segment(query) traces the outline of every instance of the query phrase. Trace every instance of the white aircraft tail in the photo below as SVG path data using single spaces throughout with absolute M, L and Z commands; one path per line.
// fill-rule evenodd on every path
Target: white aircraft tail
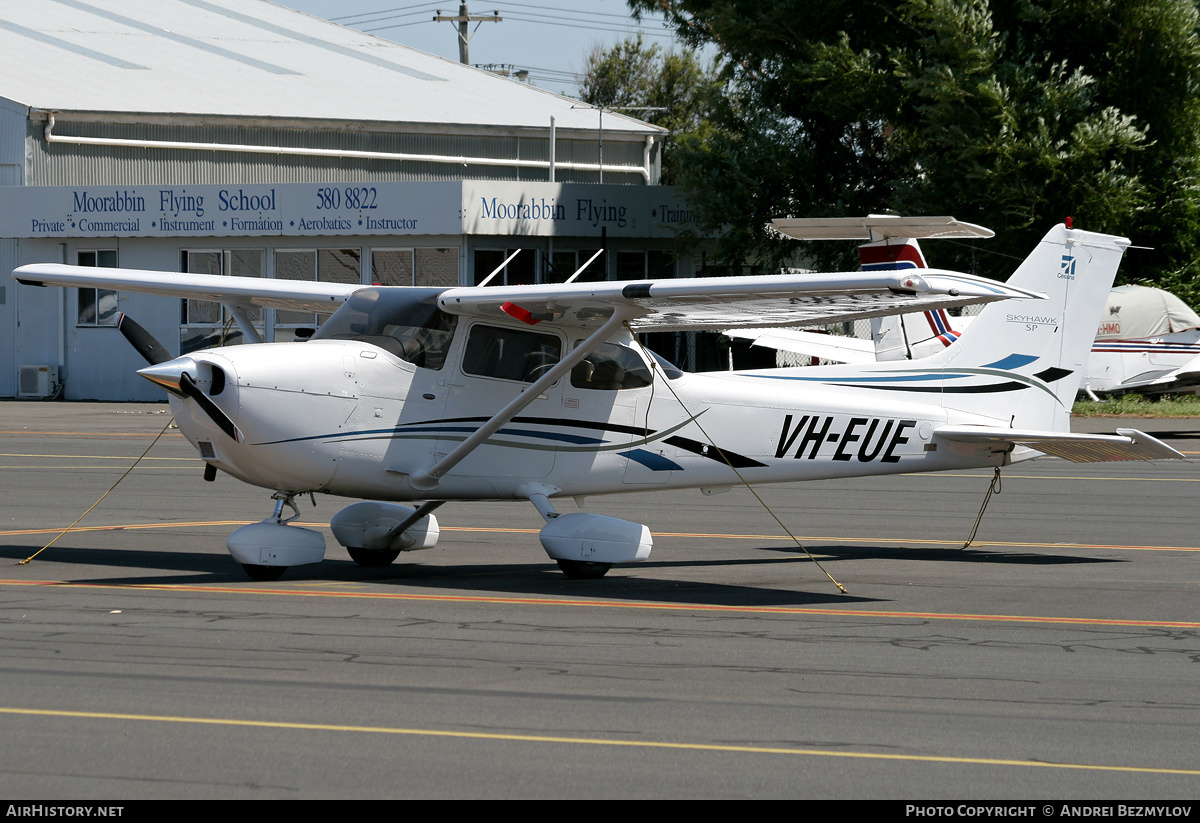
M 916 361 L 879 364 L 885 370 L 911 372 L 911 390 L 938 393 L 942 407 L 990 417 L 1008 428 L 1069 431 L 1069 413 L 1083 376 L 1095 332 L 1125 249 L 1131 242 L 1125 238 L 1058 227 L 1052 228 L 1009 280 L 1007 284 L 1045 294 L 1047 299 L 1016 299 L 990 304 L 961 335 L 955 344 L 936 354 Z

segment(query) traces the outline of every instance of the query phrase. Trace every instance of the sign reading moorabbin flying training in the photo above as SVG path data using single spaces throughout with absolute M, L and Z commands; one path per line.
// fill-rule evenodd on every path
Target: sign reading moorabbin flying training
M 474 235 L 515 235 L 592 237 L 603 233 L 612 237 L 672 237 L 693 221 L 693 215 L 671 186 L 632 186 L 523 182 L 463 181 L 463 233 Z
M 260 184 L 0 187 L 0 237 L 27 238 L 270 236 L 453 235 L 672 237 L 693 218 L 672 187 L 492 181 L 420 181 Z

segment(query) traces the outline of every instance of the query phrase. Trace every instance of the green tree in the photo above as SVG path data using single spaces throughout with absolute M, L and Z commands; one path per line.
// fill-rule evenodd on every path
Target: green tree
M 663 142 L 662 183 L 673 183 L 672 156 L 675 143 L 683 135 L 702 135 L 706 127 L 709 108 L 718 88 L 718 80 L 712 67 L 705 69 L 693 50 L 664 51 L 656 44 L 646 46 L 640 33 L 634 38 L 628 38 L 609 49 L 596 45 L 586 59 L 580 89 L 581 99 L 590 104 L 615 109 L 655 106 L 663 111 L 626 111 L 630 115 L 667 129 L 669 133 Z
M 892 210 L 904 213 L 949 214 L 994 228 L 998 236 L 973 248 L 942 243 L 930 249 L 936 262 L 1005 277 L 1013 264 L 1002 255 L 1024 257 L 1050 224 L 1070 214 L 1081 228 L 1125 234 L 1154 251 L 1131 251 L 1121 270 L 1127 279 L 1159 281 L 1195 300 L 1194 283 L 1200 270 L 1200 43 L 1196 0 L 841 0 L 752 3 L 743 0 L 628 0 L 633 11 L 663 13 L 688 46 L 717 45 L 727 92 L 712 108 L 708 132 L 678 141 L 674 171 L 705 231 L 724 229 L 722 251 L 730 261 L 754 258 L 773 265 L 795 248 L 763 230 L 771 217 L 852 215 Z M 854 251 L 815 243 L 810 251 L 824 264 L 848 265 Z

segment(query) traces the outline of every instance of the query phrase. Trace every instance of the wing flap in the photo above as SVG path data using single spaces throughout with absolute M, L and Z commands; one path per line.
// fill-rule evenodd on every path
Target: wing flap
M 603 322 L 618 305 L 629 307 L 635 316 L 631 324 L 636 331 L 713 330 L 810 325 L 1001 300 L 1043 296 L 979 277 L 945 270 L 927 269 L 919 273 L 891 271 L 671 279 L 650 281 L 583 283 L 449 289 L 440 296 L 439 305 L 448 313 L 500 318 L 506 313 L 501 307 L 507 303 L 529 312 L 529 321 L 595 326 Z
M 1136 460 L 1183 459 L 1183 454 L 1155 438 L 1135 429 L 1117 429 L 1117 435 L 1107 435 L 1017 430 L 976 426 L 945 426 L 934 429 L 938 438 L 953 442 L 997 446 L 1008 444 L 1028 447 L 1048 455 L 1060 457 L 1073 462 L 1110 462 Z
M 182 298 L 197 299 L 234 304 L 330 313 L 340 306 L 352 293 L 362 287 L 358 285 L 229 276 L 73 266 L 56 264 L 31 264 L 16 269 L 12 274 L 19 284 L 40 286 L 93 287 Z

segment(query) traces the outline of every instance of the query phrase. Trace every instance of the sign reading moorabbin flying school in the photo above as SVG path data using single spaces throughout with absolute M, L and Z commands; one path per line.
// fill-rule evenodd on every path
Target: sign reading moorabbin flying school
M 671 187 L 488 181 L 447 181 L 443 182 L 388 182 L 192 185 L 0 187 L 0 237 L 29 238 L 268 236 L 450 235 L 672 237 L 693 218 Z
M 408 182 L 404 183 L 342 183 L 13 187 L 0 188 L 0 237 L 150 237 L 213 236 L 398 235 L 460 234 L 461 194 L 458 183 Z

